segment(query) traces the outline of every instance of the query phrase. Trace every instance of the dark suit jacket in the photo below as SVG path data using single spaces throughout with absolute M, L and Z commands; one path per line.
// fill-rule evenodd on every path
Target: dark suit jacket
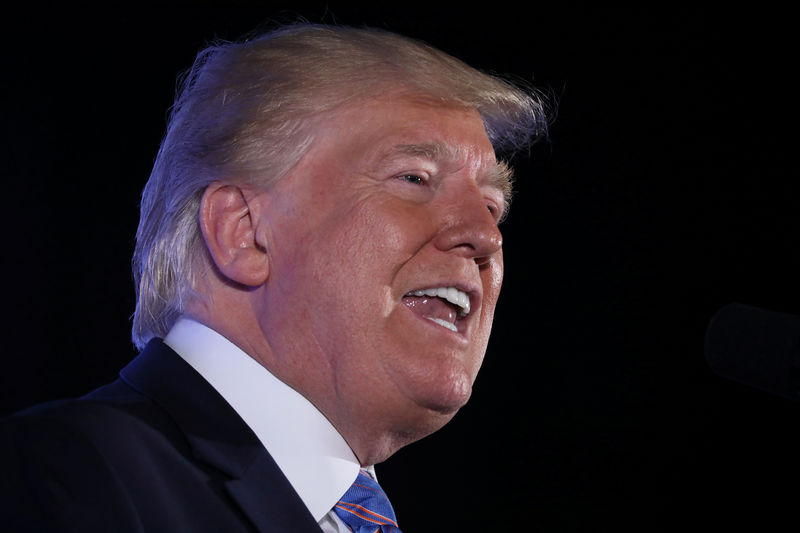
M 118 380 L 78 400 L 57 402 L 27 410 L 3 421 L 0 436 L 0 510 L 0 527 L 3 531 L 204 532 L 266 532 L 319 533 L 320 528 L 258 439 L 229 405 L 195 370 L 160 340 L 153 340 L 138 357 L 122 370 Z

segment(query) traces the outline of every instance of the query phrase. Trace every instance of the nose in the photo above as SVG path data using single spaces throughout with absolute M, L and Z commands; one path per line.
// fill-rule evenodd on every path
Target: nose
M 488 207 L 483 195 L 477 185 L 468 186 L 453 192 L 446 201 L 447 205 L 443 207 L 444 219 L 443 228 L 435 239 L 435 245 L 439 250 L 455 253 L 474 260 L 478 265 L 482 265 L 490 261 L 495 254 L 502 249 L 502 236 L 495 219 Z

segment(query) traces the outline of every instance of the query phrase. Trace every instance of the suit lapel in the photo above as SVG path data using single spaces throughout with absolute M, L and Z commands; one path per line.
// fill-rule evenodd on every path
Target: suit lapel
M 121 371 L 120 376 L 124 381 L 167 411 L 186 436 L 196 457 L 225 473 L 231 478 L 226 484 L 229 494 L 260 531 L 269 532 L 283 531 L 319 533 L 319 527 L 299 497 L 256 436 L 227 402 L 187 363 L 159 339 L 153 339 L 143 352 Z

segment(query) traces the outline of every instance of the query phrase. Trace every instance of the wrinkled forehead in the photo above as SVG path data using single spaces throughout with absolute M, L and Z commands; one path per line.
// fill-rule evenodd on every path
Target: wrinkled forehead
M 350 101 L 317 118 L 314 124 L 314 138 L 309 155 L 329 154 L 339 161 L 347 161 L 360 172 L 378 174 L 396 162 L 400 167 L 404 161 L 418 161 L 442 171 L 456 171 L 467 168 L 480 185 L 495 188 L 506 198 L 510 192 L 511 173 L 505 164 L 497 161 L 493 147 L 480 114 L 476 109 L 423 95 L 398 92 L 390 92 L 380 97 L 370 96 Z
M 462 163 L 469 159 L 480 159 L 489 164 L 495 161 L 495 154 L 480 113 L 474 108 L 423 95 L 398 93 L 379 98 L 367 99 L 356 105 L 350 107 L 354 119 L 367 125 L 371 124 L 382 138 L 375 141 L 385 141 L 383 150 L 406 155 L 414 155 L 427 158 L 442 163 Z

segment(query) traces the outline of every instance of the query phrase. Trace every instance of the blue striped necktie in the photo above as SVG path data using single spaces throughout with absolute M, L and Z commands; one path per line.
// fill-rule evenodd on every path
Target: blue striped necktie
M 395 515 L 386 495 L 376 481 L 365 471 L 361 470 L 357 478 L 339 502 L 335 505 L 334 510 L 338 517 L 355 533 L 402 533 L 397 526 Z

